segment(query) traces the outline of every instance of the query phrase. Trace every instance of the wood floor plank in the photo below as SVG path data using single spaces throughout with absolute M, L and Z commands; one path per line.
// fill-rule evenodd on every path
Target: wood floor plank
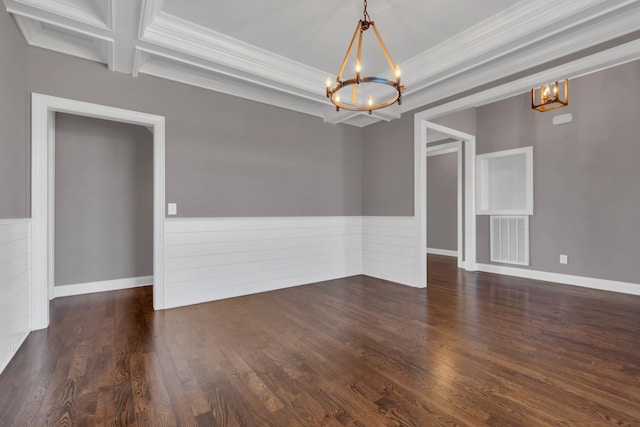
M 416 289 L 364 276 L 359 276 L 159 312 L 152 310 L 152 291 L 150 287 L 54 299 L 49 330 L 32 332 L 0 378 L 0 425 L 139 426 L 545 426 L 640 426 L 640 297 L 489 274 L 458 271 L 454 258 L 428 255 L 428 289 Z

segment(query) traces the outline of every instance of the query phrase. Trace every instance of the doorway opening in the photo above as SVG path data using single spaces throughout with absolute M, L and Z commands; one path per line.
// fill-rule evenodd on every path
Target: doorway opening
M 449 142 L 458 142 L 460 149 L 459 153 L 460 159 L 458 165 L 458 179 L 461 186 L 457 221 L 458 225 L 458 267 L 472 271 L 476 271 L 476 234 L 475 211 L 475 136 L 428 121 L 429 116 L 422 113 L 416 113 L 414 121 L 414 157 L 415 161 L 414 172 L 414 206 L 418 237 L 415 251 L 416 267 L 416 280 L 418 284 L 427 285 L 427 264 L 426 260 L 427 236 L 427 153 L 429 145 L 434 146 L 440 141 Z
M 458 268 L 464 268 L 464 245 L 463 238 L 464 234 L 463 217 L 464 208 L 463 199 L 463 176 L 462 141 L 454 140 L 449 135 L 427 129 L 427 152 L 426 156 L 427 192 L 426 208 L 427 222 L 427 238 L 426 253 L 453 257 L 457 259 Z
M 164 274 L 163 270 L 165 182 L 165 117 L 96 104 L 33 93 L 32 98 L 32 122 L 31 209 L 32 213 L 31 250 L 32 269 L 31 292 L 30 330 L 45 329 L 49 323 L 49 300 L 53 297 L 54 275 L 54 226 L 55 215 L 53 199 L 54 193 L 55 116 L 57 112 L 143 126 L 147 127 L 153 134 L 153 304 L 155 310 L 164 308 Z
M 54 204 L 54 251 L 50 256 L 54 270 L 55 283 L 50 283 L 49 299 L 82 294 L 115 290 L 152 285 L 153 278 L 153 135 L 146 127 L 130 124 L 61 113 L 55 113 L 55 138 L 49 142 L 56 155 L 51 165 L 54 182 L 50 202 Z

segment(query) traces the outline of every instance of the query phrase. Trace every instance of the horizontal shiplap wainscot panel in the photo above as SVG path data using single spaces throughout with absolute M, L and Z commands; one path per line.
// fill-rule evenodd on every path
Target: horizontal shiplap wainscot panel
M 411 286 L 425 287 L 425 284 L 416 284 L 416 262 L 415 258 L 417 233 L 416 217 L 363 217 L 363 274 Z
M 0 356 L 0 372 L 2 372 L 16 352 L 30 331 L 29 307 L 30 265 L 30 230 L 31 224 L 29 219 L 2 219 L 0 223 Z
M 165 301 L 167 308 L 175 307 L 306 284 L 362 274 L 362 217 L 269 217 L 265 218 L 182 218 L 167 219 L 165 223 Z

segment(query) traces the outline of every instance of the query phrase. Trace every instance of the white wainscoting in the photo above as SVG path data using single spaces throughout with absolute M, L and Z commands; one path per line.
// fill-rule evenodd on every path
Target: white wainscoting
M 416 284 L 416 262 L 417 222 L 415 217 L 363 217 L 363 274 L 411 286 L 423 287 L 427 284 Z
M 362 274 L 362 217 L 270 217 L 266 218 L 185 218 L 167 219 L 165 223 L 165 306 L 169 308 L 317 282 Z
M 29 295 L 30 289 L 30 233 L 31 223 L 29 219 L 8 219 L 0 221 L 0 372 L 2 372 L 16 352 L 30 331 Z
M 143 277 L 126 278 L 92 282 L 74 284 L 60 285 L 56 285 L 54 288 L 54 298 L 69 296 L 100 292 L 119 290 L 145 286 L 153 284 L 153 276 L 141 276 Z

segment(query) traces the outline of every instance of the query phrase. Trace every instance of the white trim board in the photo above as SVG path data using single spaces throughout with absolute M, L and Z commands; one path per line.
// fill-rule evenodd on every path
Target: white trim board
M 54 298 L 78 295 L 101 292 L 119 290 L 152 285 L 153 283 L 153 276 L 142 276 L 140 277 L 118 279 L 74 284 L 64 285 L 58 285 L 54 287 Z
M 460 150 L 460 141 L 455 141 L 457 142 L 453 142 L 435 146 L 427 145 L 427 157 L 429 157 L 446 154 L 457 152 Z M 434 142 L 429 142 L 430 144 Z
M 640 295 L 640 284 L 587 277 L 520 268 L 478 263 L 477 266 L 479 271 L 523 278 L 557 283 L 601 290 L 636 295 Z
M 32 276 L 31 287 L 31 309 L 30 330 L 44 329 L 49 325 L 49 294 L 51 290 L 50 284 L 53 280 L 53 269 L 48 267 L 53 263 L 53 237 L 54 211 L 51 207 L 53 195 L 51 191 L 54 166 L 52 153 L 54 141 L 51 137 L 55 112 L 59 112 L 144 126 L 153 130 L 153 185 L 154 191 L 153 214 L 153 272 L 154 280 L 153 305 L 156 310 L 165 308 L 164 293 L 164 269 L 165 177 L 165 117 L 69 99 L 33 93 L 32 97 L 31 158 L 31 202 L 32 210 L 31 261 Z
M 456 250 L 451 250 L 432 248 L 426 248 L 426 253 L 428 254 L 441 255 L 443 256 L 458 257 L 458 251 Z

